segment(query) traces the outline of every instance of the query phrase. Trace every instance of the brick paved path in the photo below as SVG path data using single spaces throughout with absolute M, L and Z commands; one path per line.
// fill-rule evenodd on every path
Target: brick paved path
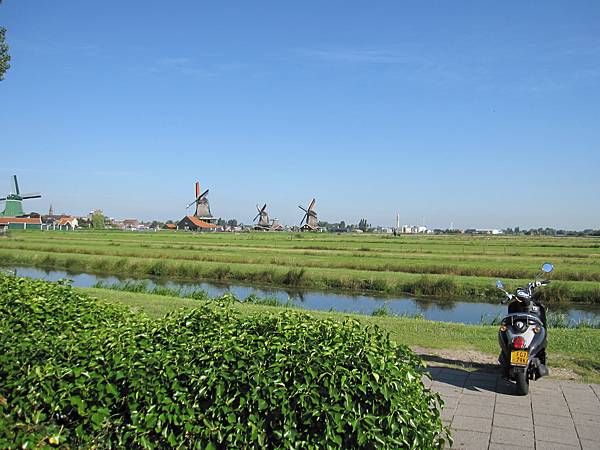
M 450 425 L 454 439 L 453 449 L 536 449 L 540 450 L 553 449 L 600 449 L 600 385 L 542 379 L 530 384 L 530 393 L 527 397 L 514 395 L 514 386 L 501 379 L 498 373 L 481 370 L 473 372 L 451 368 L 430 366 L 429 370 L 434 381 L 428 381 L 433 390 L 440 393 L 446 404 L 441 415 L 446 425 Z

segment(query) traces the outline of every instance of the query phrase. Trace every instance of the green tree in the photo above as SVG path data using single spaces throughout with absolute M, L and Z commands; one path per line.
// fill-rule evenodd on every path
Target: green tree
M 5 41 L 5 37 L 6 29 L 0 26 L 0 81 L 4 79 L 4 75 L 6 71 L 11 67 L 9 63 L 11 58 L 8 52 L 9 48 Z M 3 2 L 0 0 L 0 4 Z
M 368 229 L 368 223 L 366 218 L 364 218 L 359 221 L 358 228 L 364 232 Z
M 93 229 L 100 230 L 105 229 L 105 219 L 104 215 L 98 213 L 94 213 L 92 217 L 92 225 Z

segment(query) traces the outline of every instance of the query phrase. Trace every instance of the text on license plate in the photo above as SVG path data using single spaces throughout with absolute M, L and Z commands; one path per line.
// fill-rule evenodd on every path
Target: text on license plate
M 528 351 L 512 351 L 511 354 L 511 364 L 520 365 L 527 365 L 528 361 Z

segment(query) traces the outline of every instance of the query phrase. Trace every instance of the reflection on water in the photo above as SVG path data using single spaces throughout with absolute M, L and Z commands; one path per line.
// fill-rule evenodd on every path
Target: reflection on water
M 326 311 L 352 312 L 369 314 L 385 305 L 390 313 L 401 315 L 421 315 L 428 320 L 477 324 L 484 318 L 488 321 L 506 313 L 506 306 L 491 303 L 423 298 L 404 298 L 382 297 L 307 290 L 255 287 L 236 284 L 194 283 L 157 279 L 144 279 L 120 278 L 113 276 L 101 276 L 84 273 L 73 273 L 62 271 L 48 271 L 25 267 L 12 267 L 4 270 L 16 271 L 18 276 L 55 281 L 65 278 L 71 279 L 76 287 L 92 287 L 99 282 L 108 285 L 125 281 L 145 281 L 150 288 L 158 286 L 189 292 L 200 289 L 206 290 L 211 297 L 219 296 L 229 291 L 242 300 L 252 294 L 262 297 L 274 297 L 284 303 L 291 299 L 292 304 L 301 308 Z M 571 321 L 588 320 L 600 320 L 600 307 L 592 305 L 579 305 L 566 309 L 560 309 Z

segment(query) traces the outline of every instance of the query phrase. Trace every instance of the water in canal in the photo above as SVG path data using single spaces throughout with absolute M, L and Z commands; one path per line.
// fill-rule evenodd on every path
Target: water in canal
M 299 290 L 288 290 L 277 288 L 254 287 L 240 284 L 193 283 L 161 279 L 143 279 L 119 278 L 112 276 L 103 276 L 86 273 L 68 273 L 64 271 L 44 270 L 26 267 L 6 267 L 2 269 L 14 272 L 19 276 L 55 281 L 66 278 L 72 280 L 72 285 L 79 287 L 92 287 L 99 282 L 108 285 L 125 281 L 145 281 L 150 288 L 157 286 L 180 289 L 184 292 L 203 289 L 212 297 L 219 296 L 229 291 L 242 300 L 252 294 L 262 297 L 274 297 L 284 303 L 289 302 L 300 308 L 315 310 L 369 314 L 385 305 L 389 313 L 400 315 L 419 315 L 429 320 L 473 324 L 479 324 L 483 319 L 488 321 L 506 312 L 506 307 L 498 304 L 475 301 L 359 295 L 329 291 Z M 550 305 L 547 310 L 563 312 L 573 324 L 581 320 L 600 322 L 600 305 L 583 305 L 555 308 Z

